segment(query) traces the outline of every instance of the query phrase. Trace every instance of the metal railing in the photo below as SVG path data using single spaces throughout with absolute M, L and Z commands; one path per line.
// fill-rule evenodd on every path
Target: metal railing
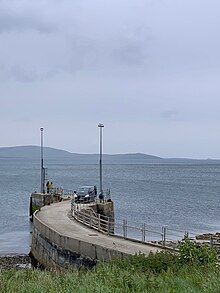
M 108 235 L 112 235 L 126 239 L 143 243 L 154 244 L 159 246 L 173 249 L 177 248 L 178 242 L 183 240 L 185 237 L 190 238 L 195 238 L 195 234 L 184 231 L 180 231 L 164 227 L 160 229 L 155 229 L 144 224 L 140 227 L 129 225 L 127 220 L 123 220 L 122 223 L 115 222 L 113 218 L 101 215 L 95 212 L 92 208 L 85 204 L 77 204 L 72 201 L 71 207 L 72 215 L 74 219 L 100 232 L 104 233 Z
M 144 223 L 140 226 L 139 227 L 131 225 L 129 225 L 127 220 L 123 220 L 122 224 L 118 223 L 114 223 L 115 235 L 120 236 L 121 234 L 124 239 L 134 240 L 143 243 L 148 243 L 158 245 L 164 247 L 175 248 L 177 247 L 179 242 L 184 240 L 186 237 L 189 238 L 194 238 L 196 235 L 192 233 L 189 234 L 188 232 L 184 231 L 180 231 L 172 229 L 165 227 L 161 227 L 161 229 L 149 226 Z
M 80 222 L 100 232 L 102 232 L 108 235 L 114 235 L 114 226 L 113 219 L 96 213 L 93 209 L 89 207 L 85 207 L 85 205 L 83 204 L 78 204 L 72 203 L 72 214 L 75 219 Z

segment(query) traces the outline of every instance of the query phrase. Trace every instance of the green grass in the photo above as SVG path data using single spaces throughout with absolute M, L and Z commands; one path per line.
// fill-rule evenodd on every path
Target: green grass
M 16 271 L 6 271 L 0 273 L 0 292 L 25 292 L 30 293 L 55 292 L 59 293 L 64 292 L 91 293 L 95 292 L 106 293 L 120 293 L 133 292 L 137 293 L 141 292 L 170 293 L 210 292 L 214 293 L 220 292 L 220 269 L 213 263 L 208 264 L 188 263 L 183 264 L 179 256 L 168 253 L 158 253 L 147 257 L 140 255 L 130 257 L 124 260 L 116 260 L 109 263 L 100 264 L 90 271 L 82 269 L 62 273 L 51 271 L 30 270 Z
M 36 205 L 32 204 L 32 208 L 31 206 L 32 211 L 31 211 L 32 213 L 33 215 L 36 210 L 39 210 L 40 207 Z

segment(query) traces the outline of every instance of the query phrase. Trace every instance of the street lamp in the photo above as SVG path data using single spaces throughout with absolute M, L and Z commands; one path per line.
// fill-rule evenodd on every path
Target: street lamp
M 45 170 L 43 160 L 43 134 L 44 128 L 42 127 L 40 128 L 41 134 L 41 193 L 45 193 Z
M 100 157 L 99 161 L 100 173 L 100 195 L 103 195 L 102 180 L 102 128 L 105 126 L 101 123 L 99 123 L 98 126 L 100 130 Z

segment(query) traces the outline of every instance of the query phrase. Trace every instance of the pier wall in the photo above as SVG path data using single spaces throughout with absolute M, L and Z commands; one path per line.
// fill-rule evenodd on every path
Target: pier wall
M 114 258 L 122 258 L 128 256 L 128 254 L 112 249 L 108 249 L 102 246 L 89 242 L 83 241 L 77 238 L 77 235 L 71 238 L 61 234 L 44 223 L 38 218 L 38 212 L 35 212 L 33 216 L 33 227 L 32 238 L 31 253 L 34 258 L 42 265 L 47 268 L 59 269 L 63 269 L 73 267 L 84 267 L 91 268 L 96 265 L 97 262 L 104 261 L 108 261 Z M 91 234 L 95 234 L 94 231 L 91 230 Z

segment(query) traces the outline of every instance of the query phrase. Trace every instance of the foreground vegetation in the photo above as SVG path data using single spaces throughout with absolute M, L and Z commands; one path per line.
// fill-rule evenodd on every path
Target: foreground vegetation
M 106 293 L 145 292 L 176 292 L 181 293 L 188 292 L 220 292 L 220 270 L 216 264 L 216 250 L 211 250 L 205 246 L 201 248 L 195 244 L 187 242 L 180 247 L 180 254 L 177 255 L 166 252 L 161 252 L 154 255 L 152 253 L 147 257 L 140 255 L 130 257 L 124 260 L 116 260 L 106 264 L 99 265 L 91 271 L 86 271 L 82 269 L 64 273 L 37 270 L 17 271 L 6 271 L 0 273 L 0 292 L 75 292 L 83 293 L 100 292 Z

